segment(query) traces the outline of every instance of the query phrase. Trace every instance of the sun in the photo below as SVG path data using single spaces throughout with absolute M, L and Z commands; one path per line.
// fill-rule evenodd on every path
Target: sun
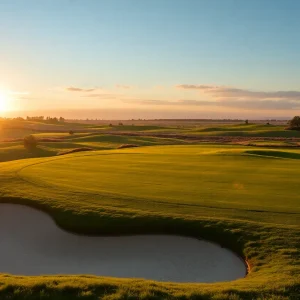
M 8 93 L 4 92 L 6 91 L 0 90 L 0 112 L 7 111 L 9 108 L 9 97 Z

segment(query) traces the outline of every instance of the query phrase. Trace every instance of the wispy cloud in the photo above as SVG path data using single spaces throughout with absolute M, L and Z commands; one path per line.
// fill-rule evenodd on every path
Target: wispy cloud
M 119 89 L 131 89 L 134 87 L 127 85 L 123 85 L 117 84 L 115 87 Z
M 295 100 L 288 99 L 272 100 L 265 100 L 253 101 L 253 99 L 252 99 L 237 101 L 234 99 L 225 99 L 227 100 L 220 101 L 218 105 L 235 108 L 239 108 L 253 110 L 298 110 L 300 109 L 300 105 L 299 101 Z
M 219 101 L 212 101 L 190 100 L 185 100 L 185 99 L 173 101 L 163 100 L 153 100 L 147 99 L 145 100 L 141 99 L 123 100 L 123 102 L 134 104 L 144 105 L 159 106 L 183 106 L 206 107 L 208 106 L 218 108 L 232 108 L 248 110 L 293 110 L 300 109 L 300 105 L 299 101 L 292 100 L 288 99 L 272 100 L 267 100 L 253 101 L 253 99 L 238 100 L 234 99 L 227 98 Z
M 143 99 L 123 99 L 122 102 L 132 104 L 149 105 L 166 105 L 170 104 L 170 101 L 161 100 Z
M 216 87 L 212 86 L 213 85 L 197 85 L 183 84 L 179 84 L 181 85 L 176 85 L 176 88 L 183 89 L 191 89 L 204 90 L 208 90 Z
M 95 88 L 90 89 L 86 89 L 77 87 L 69 87 L 65 88 L 66 91 L 73 92 L 92 92 L 96 90 Z
M 207 106 L 216 105 L 216 102 L 208 101 L 191 100 L 179 100 L 175 103 L 182 105 L 199 106 Z
M 96 93 L 98 94 L 85 94 L 80 97 L 84 97 L 91 98 L 104 99 L 115 99 L 117 98 L 116 95 L 110 94 L 102 94 Z
M 183 105 L 195 106 L 208 105 L 215 105 L 215 102 L 207 101 L 187 100 L 182 100 L 172 101 L 164 100 L 144 99 L 126 99 L 122 102 L 128 103 L 144 105 L 170 105 L 174 106 Z
M 300 100 L 300 91 L 254 91 L 246 89 L 242 89 L 231 87 L 218 86 L 210 85 L 199 85 L 181 84 L 176 86 L 177 89 L 195 90 L 201 91 L 202 93 L 207 94 L 214 98 L 219 99 L 225 98 L 238 99 L 244 99 L 265 100 L 269 99 L 276 100 L 285 99 L 296 100 Z

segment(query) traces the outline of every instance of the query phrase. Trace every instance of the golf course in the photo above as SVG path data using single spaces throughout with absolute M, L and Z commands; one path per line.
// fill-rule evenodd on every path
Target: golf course
M 288 140 L 289 136 L 298 132 L 287 133 L 287 140 L 260 140 L 260 134 L 250 144 L 240 140 L 226 143 L 203 141 L 173 136 L 174 129 L 165 127 L 163 137 L 147 127 L 140 126 L 138 130 L 128 129 L 113 135 L 111 127 L 104 129 L 85 127 L 86 131 L 71 136 L 63 133 L 45 131 L 34 135 L 40 140 L 36 150 L 27 151 L 32 158 L 20 157 L 16 159 L 6 158 L 0 165 L 0 214 L 7 216 L 1 220 L 0 238 L 6 245 L 1 251 L 2 265 L 7 267 L 7 271 L 0 270 L 0 299 L 275 299 L 299 299 L 300 283 L 300 198 L 299 194 L 300 152 L 295 141 Z M 38 269 L 30 268 L 35 262 L 34 254 L 40 246 L 48 254 L 59 251 L 57 244 L 68 243 L 62 252 L 66 251 L 65 262 L 80 249 L 80 261 L 87 268 L 64 268 L 64 262 L 57 263 L 58 267 L 48 261 L 47 268 L 42 269 L 42 259 Z M 234 270 L 237 260 L 241 265 L 241 275 L 231 279 L 227 276 L 206 281 L 202 275 L 210 272 L 208 264 L 214 260 L 224 274 Z M 188 250 L 190 243 L 200 246 L 197 242 L 220 247 L 235 257 L 231 265 L 213 256 L 216 250 Z M 68 152 L 63 155 L 49 151 L 47 155 L 37 155 L 49 147 L 61 147 L 68 143 Z M 96 266 L 97 255 L 105 257 L 111 252 L 112 265 Z M 29 250 L 18 252 L 18 246 L 37 239 L 41 242 Z M 169 260 L 181 270 L 176 278 L 173 271 L 162 272 Z M 13 144 L 21 150 L 21 141 L 17 139 L 1 143 L 3 149 Z M 72 148 L 78 148 L 78 141 L 90 147 L 89 151 L 72 153 Z M 14 247 L 9 248 L 8 232 L 14 232 L 21 240 L 13 240 Z M 187 132 L 201 132 L 200 128 L 181 129 L 180 136 Z M 144 270 L 134 271 L 137 257 Z M 225 125 L 216 130 L 221 134 L 230 127 Z M 279 125 L 270 131 L 285 133 Z M 250 125 L 246 133 L 262 125 Z M 151 256 L 155 252 L 159 255 L 161 263 Z M 21 258 L 12 266 L 9 259 L 16 261 L 14 255 Z M 170 272 L 174 277 L 156 277 Z M 189 269 L 183 266 L 189 256 Z M 116 269 L 121 268 L 117 273 L 110 272 L 112 267 Z M 200 252 L 204 265 L 199 263 Z M 53 239 L 57 233 L 61 237 Z
M 300 300 L 300 69 L 299 58 L 300 0 L 25 0 L 0 0 L 0 300 Z

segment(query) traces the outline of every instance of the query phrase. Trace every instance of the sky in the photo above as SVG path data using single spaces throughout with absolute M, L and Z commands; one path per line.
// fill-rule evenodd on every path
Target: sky
M 0 0 L 0 116 L 15 116 L 23 114 L 57 114 L 73 118 L 125 119 L 138 118 L 270 118 L 290 117 L 300 113 L 300 0 L 113 0 Z

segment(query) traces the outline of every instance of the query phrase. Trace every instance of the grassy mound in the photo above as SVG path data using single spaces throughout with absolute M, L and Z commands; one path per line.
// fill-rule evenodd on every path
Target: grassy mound
M 134 144 L 123 144 L 119 146 L 118 149 L 133 148 L 138 147 L 138 145 Z
M 267 157 L 275 158 L 279 158 L 296 159 L 300 159 L 300 152 L 284 151 L 265 150 L 248 150 L 244 152 L 252 155 L 264 156 Z
M 178 284 L 129 279 L 115 279 L 83 276 L 27 277 L 0 275 L 0 299 L 84 299 L 297 299 L 300 287 L 300 216 L 299 187 L 300 161 L 288 159 L 270 159 L 266 156 L 244 154 L 249 148 L 240 146 L 160 146 L 71 154 L 67 156 L 22 160 L 1 164 L 0 173 L 1 184 L 0 201 L 27 204 L 48 212 L 60 227 L 80 233 L 118 235 L 123 234 L 156 233 L 177 234 L 212 240 L 235 251 L 250 263 L 251 271 L 246 278 L 231 282 L 211 284 Z M 268 149 L 251 148 L 255 151 L 268 151 Z
M 82 148 L 77 148 L 66 151 L 59 152 L 58 155 L 64 155 L 73 153 L 82 152 L 91 151 L 94 149 L 86 147 L 80 147 Z

